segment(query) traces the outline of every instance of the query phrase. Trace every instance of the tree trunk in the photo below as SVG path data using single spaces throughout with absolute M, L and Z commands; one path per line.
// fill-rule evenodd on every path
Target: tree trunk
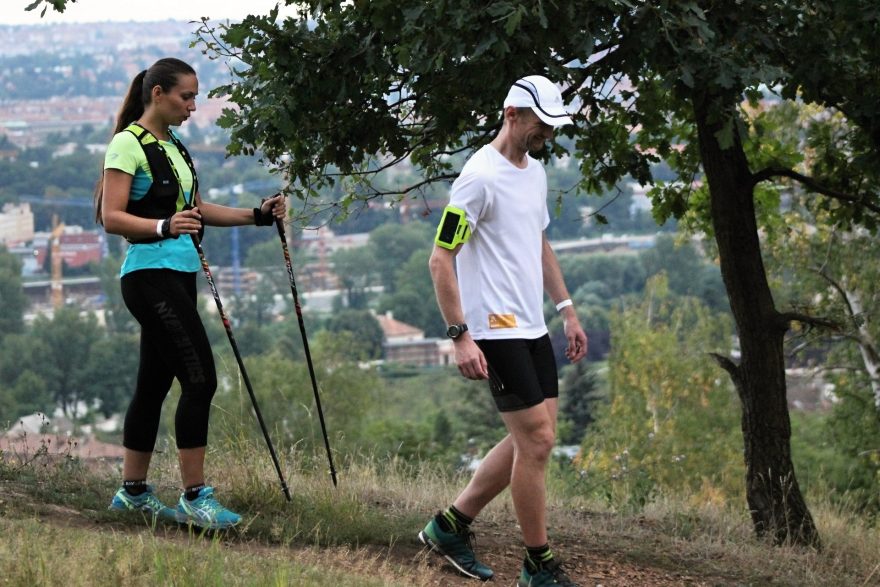
M 865 369 L 868 374 L 874 399 L 875 407 L 880 416 L 880 356 L 869 327 L 869 320 L 857 318 L 867 316 L 864 310 L 860 294 L 856 291 L 850 291 L 844 288 L 840 291 L 844 297 L 848 307 L 851 308 L 851 315 L 856 326 L 858 345 Z
M 783 342 L 789 324 L 775 308 L 762 260 L 753 199 L 753 183 L 745 154 L 735 126 L 733 144 L 724 150 L 715 135 L 722 128 L 716 100 L 704 94 L 694 96 L 694 108 L 698 131 L 700 155 L 710 191 L 710 211 L 720 258 L 721 271 L 740 340 L 741 359 L 738 365 L 729 360 L 720 361 L 731 376 L 741 401 L 747 500 L 757 536 L 772 536 L 775 544 L 792 543 L 820 547 L 820 540 L 811 515 L 801 494 L 791 459 L 790 439 L 791 431 L 786 399 Z M 733 117 L 735 110 L 731 107 L 728 113 Z

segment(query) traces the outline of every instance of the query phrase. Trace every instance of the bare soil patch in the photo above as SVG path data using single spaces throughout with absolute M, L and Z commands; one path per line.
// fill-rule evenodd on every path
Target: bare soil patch
M 570 529 L 561 529 L 553 533 L 552 544 L 570 576 L 584 587 L 698 587 L 737 584 L 733 577 L 705 577 L 688 572 L 686 561 L 667 561 L 661 566 L 635 561 L 621 547 L 609 543 L 606 536 L 580 535 Z M 351 572 L 369 572 L 371 564 L 389 564 L 412 570 L 400 577 L 400 584 L 426 586 L 476 586 L 482 583 L 459 575 L 443 558 L 427 551 L 416 538 L 418 529 L 414 529 L 412 539 L 404 538 L 389 546 L 338 547 L 282 546 L 264 543 L 234 532 L 220 537 L 225 547 L 256 556 L 282 556 L 294 559 L 315 560 L 317 554 L 322 563 Z M 522 562 L 519 531 L 512 520 L 508 523 L 478 521 L 475 525 L 477 555 L 496 572 L 495 578 L 485 585 L 515 585 Z M 185 542 L 191 540 L 191 534 L 185 527 L 172 524 L 164 524 L 151 528 L 132 523 L 132 517 L 111 521 L 92 512 L 45 504 L 39 504 L 35 515 L 45 523 L 94 531 L 133 534 L 148 532 L 163 540 Z

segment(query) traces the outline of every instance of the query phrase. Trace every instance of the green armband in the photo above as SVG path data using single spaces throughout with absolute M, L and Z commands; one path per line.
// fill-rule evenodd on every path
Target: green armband
M 437 230 L 435 238 L 435 243 L 439 246 L 448 249 L 453 249 L 459 245 L 467 242 L 470 236 L 469 226 L 466 219 L 466 215 L 464 211 L 458 208 L 451 206 L 447 206 L 444 210 L 443 216 Z

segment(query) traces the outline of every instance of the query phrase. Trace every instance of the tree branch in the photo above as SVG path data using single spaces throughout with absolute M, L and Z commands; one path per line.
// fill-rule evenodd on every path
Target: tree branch
M 850 318 L 855 318 L 855 313 L 850 302 L 849 297 L 843 287 L 834 279 L 823 270 L 821 269 L 815 268 L 810 270 L 823 279 L 834 289 L 838 292 L 844 303 L 848 314 Z
M 442 155 L 451 156 L 466 151 L 471 150 L 477 146 L 485 143 L 487 138 L 502 125 L 499 123 L 488 127 L 480 127 L 480 131 L 474 134 L 475 138 L 473 138 L 460 147 L 452 150 L 444 151 L 440 151 L 435 154 Z
M 842 326 L 838 323 L 832 320 L 824 318 L 811 316 L 809 315 L 797 312 L 786 312 L 779 315 L 780 319 L 786 322 L 796 321 L 815 327 L 819 326 L 831 329 L 838 332 L 843 330 Z
M 713 358 L 719 366 L 725 370 L 735 382 L 738 381 L 739 375 L 739 366 L 734 363 L 730 358 L 710 351 L 709 356 Z
M 374 189 L 372 193 L 368 194 L 370 199 L 379 197 L 390 196 L 403 196 L 410 192 L 435 182 L 451 179 L 453 180 L 457 178 L 459 174 L 457 173 L 453 173 L 449 174 L 444 174 L 430 177 L 420 182 L 409 186 L 402 190 L 393 190 L 383 191 Z
M 867 200 L 867 194 L 857 196 L 821 186 L 815 179 L 784 167 L 770 166 L 759 171 L 752 175 L 752 185 L 753 187 L 759 183 L 777 177 L 785 177 L 797 181 L 813 191 L 829 197 L 850 203 L 860 205 L 876 213 L 880 214 L 880 207 L 868 201 Z

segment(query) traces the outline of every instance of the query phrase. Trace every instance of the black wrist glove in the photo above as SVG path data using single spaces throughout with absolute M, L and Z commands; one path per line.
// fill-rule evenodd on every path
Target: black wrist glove
M 270 226 L 274 225 L 275 219 L 271 211 L 265 214 L 260 210 L 262 209 L 258 207 L 253 209 L 253 213 L 254 217 L 255 225 L 260 226 Z
M 204 237 L 205 229 L 205 225 L 206 224 L 202 223 L 197 235 L 190 235 L 195 239 L 197 243 L 201 243 Z M 186 204 L 183 208 L 183 210 L 189 210 L 194 207 L 190 204 Z M 177 236 L 172 238 L 178 238 Z

